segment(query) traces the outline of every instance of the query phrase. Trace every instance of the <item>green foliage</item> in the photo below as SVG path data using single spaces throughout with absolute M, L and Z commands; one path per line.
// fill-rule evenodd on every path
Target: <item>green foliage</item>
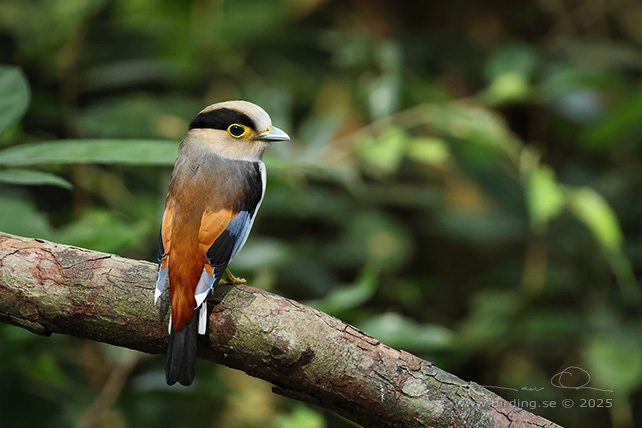
M 563 208 L 564 198 L 554 172 L 549 166 L 544 165 L 537 168 L 528 178 L 526 185 L 526 194 L 529 211 L 529 217 L 531 221 L 531 228 L 535 231 L 540 231 L 552 220 L 560 213 Z
M 21 70 L 17 67 L 7 66 L 0 66 L 0 135 L 7 130 L 8 127 L 22 117 L 26 111 L 29 104 L 30 94 L 29 87 L 25 77 Z
M 33 185 L 49 185 L 62 187 L 66 189 L 71 189 L 72 187 L 71 183 L 65 179 L 57 175 L 41 171 L 18 169 L 10 169 L 0 170 L 0 182 L 12 184 Z
M 5 166 L 24 166 L 87 163 L 111 164 L 148 166 L 172 166 L 176 158 L 178 145 L 175 141 L 155 140 L 130 140 L 126 139 L 110 140 L 94 139 L 90 140 L 65 140 L 24 144 L 3 150 L 0 165 Z
M 374 315 L 358 325 L 361 329 L 382 341 L 384 343 L 395 348 L 407 350 L 411 352 L 418 352 L 437 351 L 451 348 L 453 343 L 453 333 L 444 327 L 437 325 L 423 324 L 419 325 L 412 320 L 395 313 L 386 313 L 378 315 Z
M 527 101 L 532 92 L 532 81 L 536 68 L 538 57 L 533 47 L 523 44 L 515 44 L 502 47 L 495 51 L 486 63 L 485 72 L 489 85 L 481 95 L 485 101 L 494 104 Z
M 232 267 L 255 285 L 298 299 L 350 322 L 385 343 L 413 352 L 468 380 L 504 388 L 496 392 L 510 399 L 559 400 L 556 409 L 529 409 L 564 425 L 629 427 L 639 423 L 633 402 L 642 392 L 642 306 L 640 286 L 642 267 L 642 155 L 642 64 L 640 27 L 628 21 L 641 12 L 636 2 L 593 12 L 594 28 L 564 8 L 554 11 L 537 4 L 504 4 L 412 2 L 346 2 L 230 1 L 226 2 L 9 0 L 0 2 L 1 63 L 0 76 L 0 230 L 155 261 L 156 239 L 168 181 L 179 143 L 191 119 L 207 104 L 228 99 L 248 99 L 266 108 L 275 124 L 294 137 L 292 142 L 271 147 L 266 154 L 269 186 L 251 237 Z M 98 397 L 109 372 L 129 355 L 113 348 L 62 336 L 46 339 L 0 324 L 0 396 L 8 426 L 73 426 Z M 105 426 L 216 426 L 223 414 L 240 427 L 255 424 L 234 411 L 232 386 L 220 367 L 201 364 L 195 384 L 187 390 L 164 386 L 162 356 L 142 360 L 104 419 Z M 274 399 L 262 426 L 349 427 L 347 422 L 322 415 L 309 407 Z M 550 378 L 570 365 L 590 372 L 590 386 L 604 390 L 561 390 L 550 386 Z M 613 408 L 560 408 L 562 398 L 614 398 Z M 542 392 L 526 391 L 522 387 L 543 387 Z
M 321 416 L 307 407 L 302 405 L 297 405 L 289 414 L 281 417 L 276 421 L 275 426 L 277 428 L 323 428 L 326 426 L 325 422 Z

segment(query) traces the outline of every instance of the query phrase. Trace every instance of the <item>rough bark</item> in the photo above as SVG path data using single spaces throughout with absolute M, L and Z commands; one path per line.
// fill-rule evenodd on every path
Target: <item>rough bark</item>
M 409 353 L 392 349 L 357 329 L 322 312 L 282 297 L 246 286 L 220 286 L 209 303 L 210 312 L 208 333 L 199 344 L 199 356 L 245 372 L 273 383 L 275 392 L 329 409 L 367 427 L 554 427 L 558 425 L 511 405 L 500 397 L 474 383 L 464 381 Z M 160 305 L 153 305 L 156 265 L 99 252 L 0 233 L 0 321 L 14 324 L 39 334 L 62 333 L 122 346 L 148 353 L 165 353 L 167 340 L 167 295 L 162 295 Z

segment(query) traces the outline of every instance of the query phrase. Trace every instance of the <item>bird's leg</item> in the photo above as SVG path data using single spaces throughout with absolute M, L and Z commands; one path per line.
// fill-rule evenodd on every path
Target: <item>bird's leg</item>
M 234 275 L 232 273 L 228 268 L 225 268 L 225 273 L 228 279 L 222 280 L 218 283 L 222 284 L 246 284 L 246 279 L 237 277 Z

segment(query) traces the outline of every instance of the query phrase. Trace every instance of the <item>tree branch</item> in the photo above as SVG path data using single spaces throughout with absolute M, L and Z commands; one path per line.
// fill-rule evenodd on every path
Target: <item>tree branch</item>
M 208 334 L 199 342 L 199 356 L 242 371 L 273 383 L 277 393 L 324 407 L 368 427 L 441 427 L 464 426 L 487 427 L 559 427 L 553 423 L 516 407 L 475 383 L 466 382 L 409 353 L 392 349 L 348 324 L 319 311 L 282 297 L 246 286 L 219 286 L 211 299 Z M 122 346 L 149 353 L 164 353 L 167 345 L 168 295 L 162 295 L 160 306 L 153 304 L 156 265 L 99 252 L 0 233 L 0 321 L 20 326 L 38 334 L 62 333 Z

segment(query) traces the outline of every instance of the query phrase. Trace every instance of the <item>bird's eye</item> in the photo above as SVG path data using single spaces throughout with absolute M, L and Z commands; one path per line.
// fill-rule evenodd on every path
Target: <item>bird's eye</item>
M 248 128 L 242 125 L 236 124 L 231 124 L 227 129 L 228 133 L 233 137 L 235 138 L 239 138 L 243 137 L 249 132 Z

